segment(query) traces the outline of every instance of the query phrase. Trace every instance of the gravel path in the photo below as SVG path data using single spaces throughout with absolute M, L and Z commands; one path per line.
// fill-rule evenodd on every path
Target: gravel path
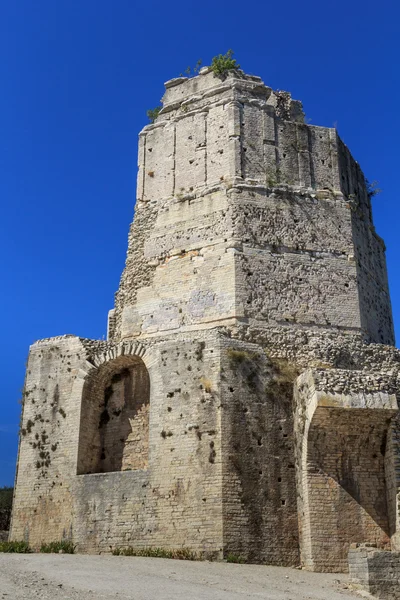
M 242 600 L 250 598 L 268 600 L 342 600 L 360 598 L 347 588 L 346 575 L 316 574 L 294 569 L 265 566 L 181 561 L 164 559 L 84 555 L 22 554 L 0 554 L 0 600 L 125 600 Z

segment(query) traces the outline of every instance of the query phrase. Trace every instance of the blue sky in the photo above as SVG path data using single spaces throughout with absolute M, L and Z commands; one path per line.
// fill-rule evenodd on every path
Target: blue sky
M 3 291 L 0 298 L 3 338 L 1 346 L 2 384 L 0 424 L 0 486 L 13 484 L 21 394 L 29 345 L 37 339 L 67 333 L 100 339 L 106 332 L 106 319 L 124 264 L 129 224 L 132 218 L 135 195 L 137 135 L 147 122 L 146 110 L 159 104 L 165 81 L 178 75 L 200 58 L 208 65 L 214 55 L 232 48 L 244 71 L 261 76 L 270 87 L 291 91 L 294 98 L 301 99 L 311 124 L 335 126 L 370 180 L 378 180 L 383 193 L 373 200 L 376 228 L 386 241 L 391 292 L 398 341 L 400 337 L 399 221 L 400 211 L 397 195 L 399 152 L 399 68 L 400 10 L 398 1 L 338 0 L 329 3 L 313 0 L 230 2 L 203 0 L 199 3 L 121 0 L 6 0 L 0 3 L 1 90 L 0 95 L 0 192 L 2 215 L 0 222 L 0 279 Z

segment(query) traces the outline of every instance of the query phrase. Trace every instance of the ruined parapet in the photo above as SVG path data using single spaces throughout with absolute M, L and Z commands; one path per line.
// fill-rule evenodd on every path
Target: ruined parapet
M 391 552 L 379 550 L 372 544 L 353 544 L 349 552 L 348 558 L 349 568 L 349 582 L 352 587 L 356 589 L 368 592 L 377 598 L 384 600 L 397 600 L 400 596 L 400 552 Z

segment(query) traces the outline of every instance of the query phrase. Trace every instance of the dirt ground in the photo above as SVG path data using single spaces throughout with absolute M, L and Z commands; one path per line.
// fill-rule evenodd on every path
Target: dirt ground
M 242 600 L 246 598 L 269 600 L 342 600 L 360 598 L 347 588 L 347 575 L 317 574 L 295 569 L 266 566 L 184 561 L 150 558 L 77 555 L 32 554 L 0 554 L 0 600 L 32 600 L 36 599 L 51 600 L 112 600 Z

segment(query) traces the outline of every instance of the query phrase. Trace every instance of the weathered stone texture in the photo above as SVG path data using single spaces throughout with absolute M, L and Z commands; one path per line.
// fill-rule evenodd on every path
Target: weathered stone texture
M 223 343 L 224 352 L 221 357 L 222 427 L 223 486 L 224 552 L 241 556 L 252 562 L 265 562 L 269 564 L 297 565 L 299 561 L 293 418 L 292 401 L 292 382 L 297 372 L 284 361 L 270 361 L 260 346 L 227 339 Z
M 302 564 L 312 570 L 347 571 L 347 552 L 352 543 L 371 542 L 383 548 L 399 549 L 399 485 L 400 429 L 397 413 L 400 355 L 395 348 L 383 244 L 373 228 L 370 199 L 363 173 L 334 129 L 305 125 L 301 104 L 284 92 L 274 92 L 258 78 L 233 71 L 221 80 L 205 68 L 199 76 L 168 81 L 160 115 L 139 136 L 139 167 L 135 217 L 129 233 L 127 260 L 113 309 L 108 316 L 108 342 L 86 340 L 70 336 L 40 341 L 31 347 L 27 374 L 11 537 L 26 538 L 33 546 L 62 537 L 72 538 L 81 551 L 106 552 L 118 545 L 184 547 L 219 557 L 234 553 L 250 561 L 286 565 Z
M 216 376 L 219 363 L 218 343 L 213 334 L 200 341 L 195 337 L 160 340 L 148 350 L 133 344 L 133 351 L 143 355 L 131 354 L 130 345 L 112 346 L 98 356 L 88 353 L 79 338 L 71 337 L 36 344 L 32 347 L 28 368 L 12 536 L 15 540 L 24 537 L 33 545 L 72 535 L 81 551 L 108 551 L 116 545 L 165 545 L 179 547 L 183 545 L 218 555 L 222 549 L 222 501 L 218 490 L 221 485 L 220 415 L 219 385 Z M 124 413 L 114 416 L 123 380 L 128 388 L 124 411 L 130 411 L 132 377 L 142 359 L 150 378 L 151 398 L 148 428 L 144 426 L 139 433 L 130 412 L 116 431 L 115 425 Z M 140 433 L 141 464 L 135 457 L 132 437 Z M 141 381 L 143 370 L 135 384 L 142 383 L 141 393 L 133 396 L 141 400 L 145 398 L 147 382 Z M 132 431 L 121 446 L 121 437 L 129 423 Z M 48 376 L 49 371 L 54 373 L 57 383 Z M 109 412 L 109 421 L 103 416 L 106 407 Z M 108 428 L 107 439 L 101 433 Z M 144 449 L 144 436 L 149 439 Z
M 400 552 L 393 552 L 381 551 L 368 544 L 357 545 L 355 543 L 349 551 L 349 560 L 350 582 L 352 586 L 356 589 L 367 591 L 375 597 L 384 600 L 397 600 L 400 596 L 400 584 L 399 580 L 400 564 Z

